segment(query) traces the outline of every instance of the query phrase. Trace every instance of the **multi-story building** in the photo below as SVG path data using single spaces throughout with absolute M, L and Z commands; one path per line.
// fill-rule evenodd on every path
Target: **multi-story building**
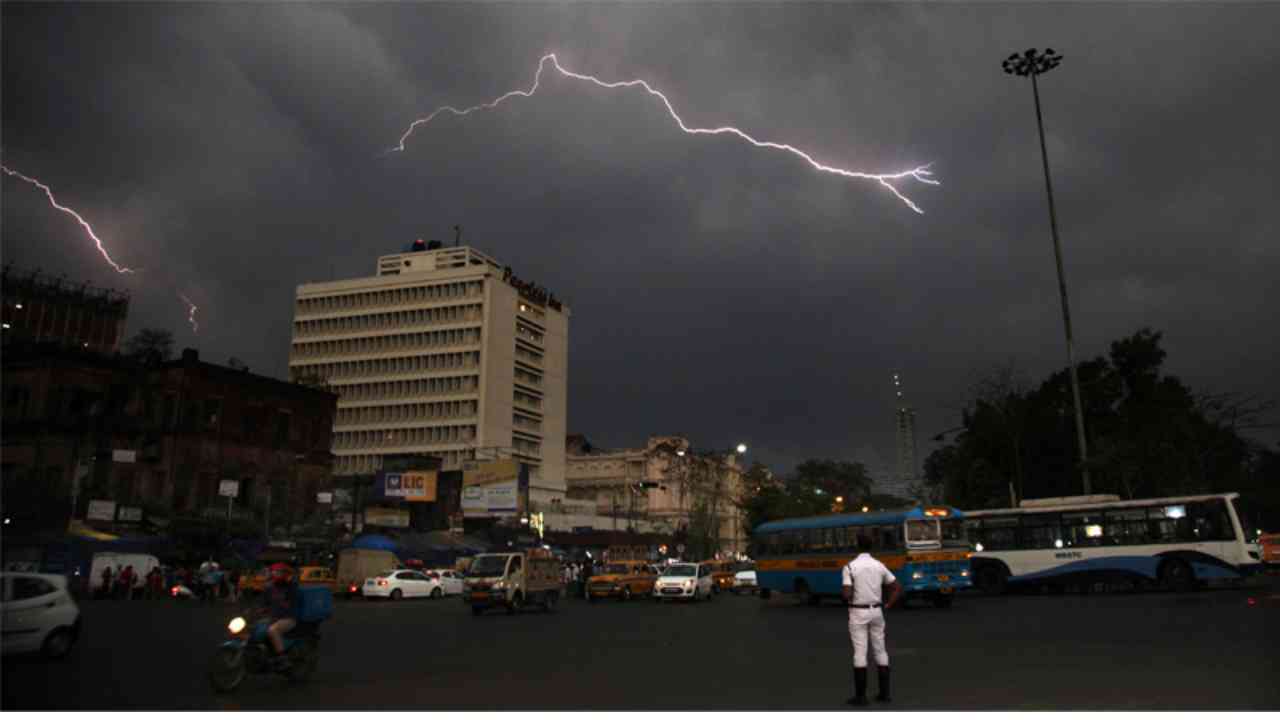
M 596 516 L 610 518 L 613 526 L 599 529 L 633 529 L 643 532 L 673 533 L 689 529 L 696 509 L 700 508 L 713 516 L 718 547 L 724 553 L 742 553 L 746 551 L 750 529 L 737 503 L 743 492 L 743 472 L 735 452 L 695 453 L 686 438 L 674 436 L 651 436 L 644 448 L 613 450 L 592 449 L 579 436 L 570 436 L 568 444 L 572 451 L 568 458 L 568 498 L 571 503 L 593 503 Z
M 295 381 L 323 383 L 340 397 L 334 431 L 335 474 L 343 477 L 377 473 L 387 455 L 424 454 L 441 458 L 443 471 L 456 470 L 474 458 L 510 457 L 531 465 L 530 500 L 543 503 L 564 496 L 569 308 L 541 288 L 517 278 L 508 267 L 470 247 L 442 248 L 417 242 L 412 251 L 378 258 L 375 276 L 300 285 L 297 290 L 289 373 Z
M 174 526 L 188 526 L 193 519 L 212 518 L 220 529 L 230 515 L 257 528 L 292 526 L 328 515 L 317 494 L 331 490 L 330 432 L 337 399 L 327 392 L 200 361 L 196 350 L 185 350 L 180 360 L 149 362 L 73 348 L 42 346 L 16 348 L 3 354 L 4 402 L 0 425 L 3 436 L 3 482 L 5 514 L 25 529 L 65 527 L 68 517 L 114 522 L 184 518 Z M 115 517 L 98 517 L 93 501 L 119 511 Z M 235 480 L 236 492 L 232 500 L 220 494 L 223 481 Z
M 43 276 L 36 272 L 16 272 L 6 264 L 0 272 L 0 293 L 4 294 L 0 314 L 3 343 L 6 348 L 16 344 L 49 344 L 108 353 L 118 351 L 129 308 L 129 295 L 114 290 L 93 288 L 86 284 L 69 282 L 63 278 Z

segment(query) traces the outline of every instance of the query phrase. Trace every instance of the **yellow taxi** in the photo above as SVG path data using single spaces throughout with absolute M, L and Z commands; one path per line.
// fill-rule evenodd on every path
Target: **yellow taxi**
M 269 568 L 264 567 L 254 572 L 242 574 L 238 584 L 238 592 L 243 595 L 253 595 L 263 593 L 270 573 Z
M 613 597 L 624 601 L 637 597 L 647 597 L 652 594 L 657 575 L 656 571 L 646 561 L 615 561 L 604 565 L 598 574 L 592 575 L 587 585 L 587 596 L 589 601 L 594 602 L 601 599 Z
M 1260 534 L 1257 542 L 1260 553 L 1260 559 L 1263 565 L 1264 572 L 1271 573 L 1280 573 L 1280 533 Z
M 304 566 L 298 569 L 298 585 L 309 587 L 328 587 L 331 593 L 336 593 L 338 585 L 336 575 L 330 568 L 323 566 Z
M 736 565 L 733 561 L 724 561 L 714 560 L 705 562 L 704 561 L 703 566 L 709 569 L 711 573 L 713 592 L 732 591 L 734 588 L 735 571 Z

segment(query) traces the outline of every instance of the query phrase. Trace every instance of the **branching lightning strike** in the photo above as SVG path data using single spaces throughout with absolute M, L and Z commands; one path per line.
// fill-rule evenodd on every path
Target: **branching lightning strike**
M 407 141 L 417 128 L 431 122 L 438 115 L 447 112 L 457 116 L 465 116 L 477 110 L 495 108 L 507 99 L 517 96 L 530 98 L 539 90 L 543 72 L 548 62 L 563 76 L 592 83 L 606 89 L 641 87 L 648 93 L 660 99 L 668 112 L 683 132 L 694 135 L 734 135 L 756 147 L 785 151 L 801 158 L 817 171 L 833 174 L 848 178 L 877 181 L 915 212 L 924 214 L 920 207 L 898 189 L 891 181 L 910 179 L 929 185 L 940 185 L 929 169 L 930 164 L 895 173 L 870 173 L 855 171 L 823 164 L 805 152 L 789 144 L 758 140 L 736 127 L 696 128 L 687 126 L 665 95 L 642 80 L 606 82 L 595 77 L 570 71 L 561 66 L 555 54 L 549 53 L 540 59 L 533 83 L 529 90 L 513 90 L 490 102 L 463 109 L 447 106 L 436 109 L 430 114 L 411 123 L 396 146 L 387 152 L 403 152 Z
M 184 294 L 179 292 L 178 296 L 189 308 L 188 320 L 192 326 L 194 334 L 198 334 L 199 325 L 195 318 L 198 307 L 188 298 Z
M 135 273 L 137 269 L 129 268 L 118 264 L 112 259 L 88 222 L 73 210 L 58 203 L 49 186 L 33 178 L 4 166 L 0 164 L 0 169 L 10 176 L 18 178 L 42 190 L 53 207 L 74 217 L 95 243 L 98 250 L 110 266 L 119 273 Z

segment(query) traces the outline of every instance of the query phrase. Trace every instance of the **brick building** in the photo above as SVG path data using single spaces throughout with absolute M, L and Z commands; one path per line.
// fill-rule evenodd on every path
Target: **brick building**
M 74 501 L 76 518 L 86 518 L 91 501 L 112 501 L 118 508 L 115 518 L 89 518 L 90 522 L 114 525 L 144 521 L 165 524 L 182 518 L 228 521 L 228 499 L 219 495 L 220 480 L 238 480 L 240 494 L 231 502 L 230 515 L 241 527 L 288 526 L 328 516 L 329 507 L 317 505 L 317 493 L 332 489 L 331 433 L 337 398 L 332 393 L 201 361 L 196 351 L 187 349 L 180 360 L 147 363 L 111 355 L 44 345 L 7 348 L 3 360 L 2 475 L 4 516 L 23 529 L 64 528 Z

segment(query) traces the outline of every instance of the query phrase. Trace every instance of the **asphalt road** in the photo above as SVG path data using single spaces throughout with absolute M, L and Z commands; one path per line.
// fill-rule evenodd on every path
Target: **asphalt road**
M 205 671 L 235 607 L 182 605 L 174 602 L 83 603 L 85 633 L 70 657 L 60 662 L 5 657 L 1 709 L 193 710 L 197 709 L 576 710 L 841 710 L 852 689 L 852 662 L 843 606 L 799 607 L 788 599 L 723 596 L 699 605 L 569 601 L 550 616 L 534 610 L 513 617 L 496 610 L 476 619 L 460 601 L 339 602 L 334 618 L 324 626 L 320 667 L 308 685 L 292 686 L 279 676 L 251 676 L 232 697 L 213 694 Z M 887 625 L 896 701 L 886 709 L 951 709 L 1280 710 L 1278 663 L 1280 603 L 1274 583 L 1265 589 L 1204 591 L 1183 595 L 1154 592 L 1129 595 L 960 597 L 951 609 L 917 608 L 890 611 Z

